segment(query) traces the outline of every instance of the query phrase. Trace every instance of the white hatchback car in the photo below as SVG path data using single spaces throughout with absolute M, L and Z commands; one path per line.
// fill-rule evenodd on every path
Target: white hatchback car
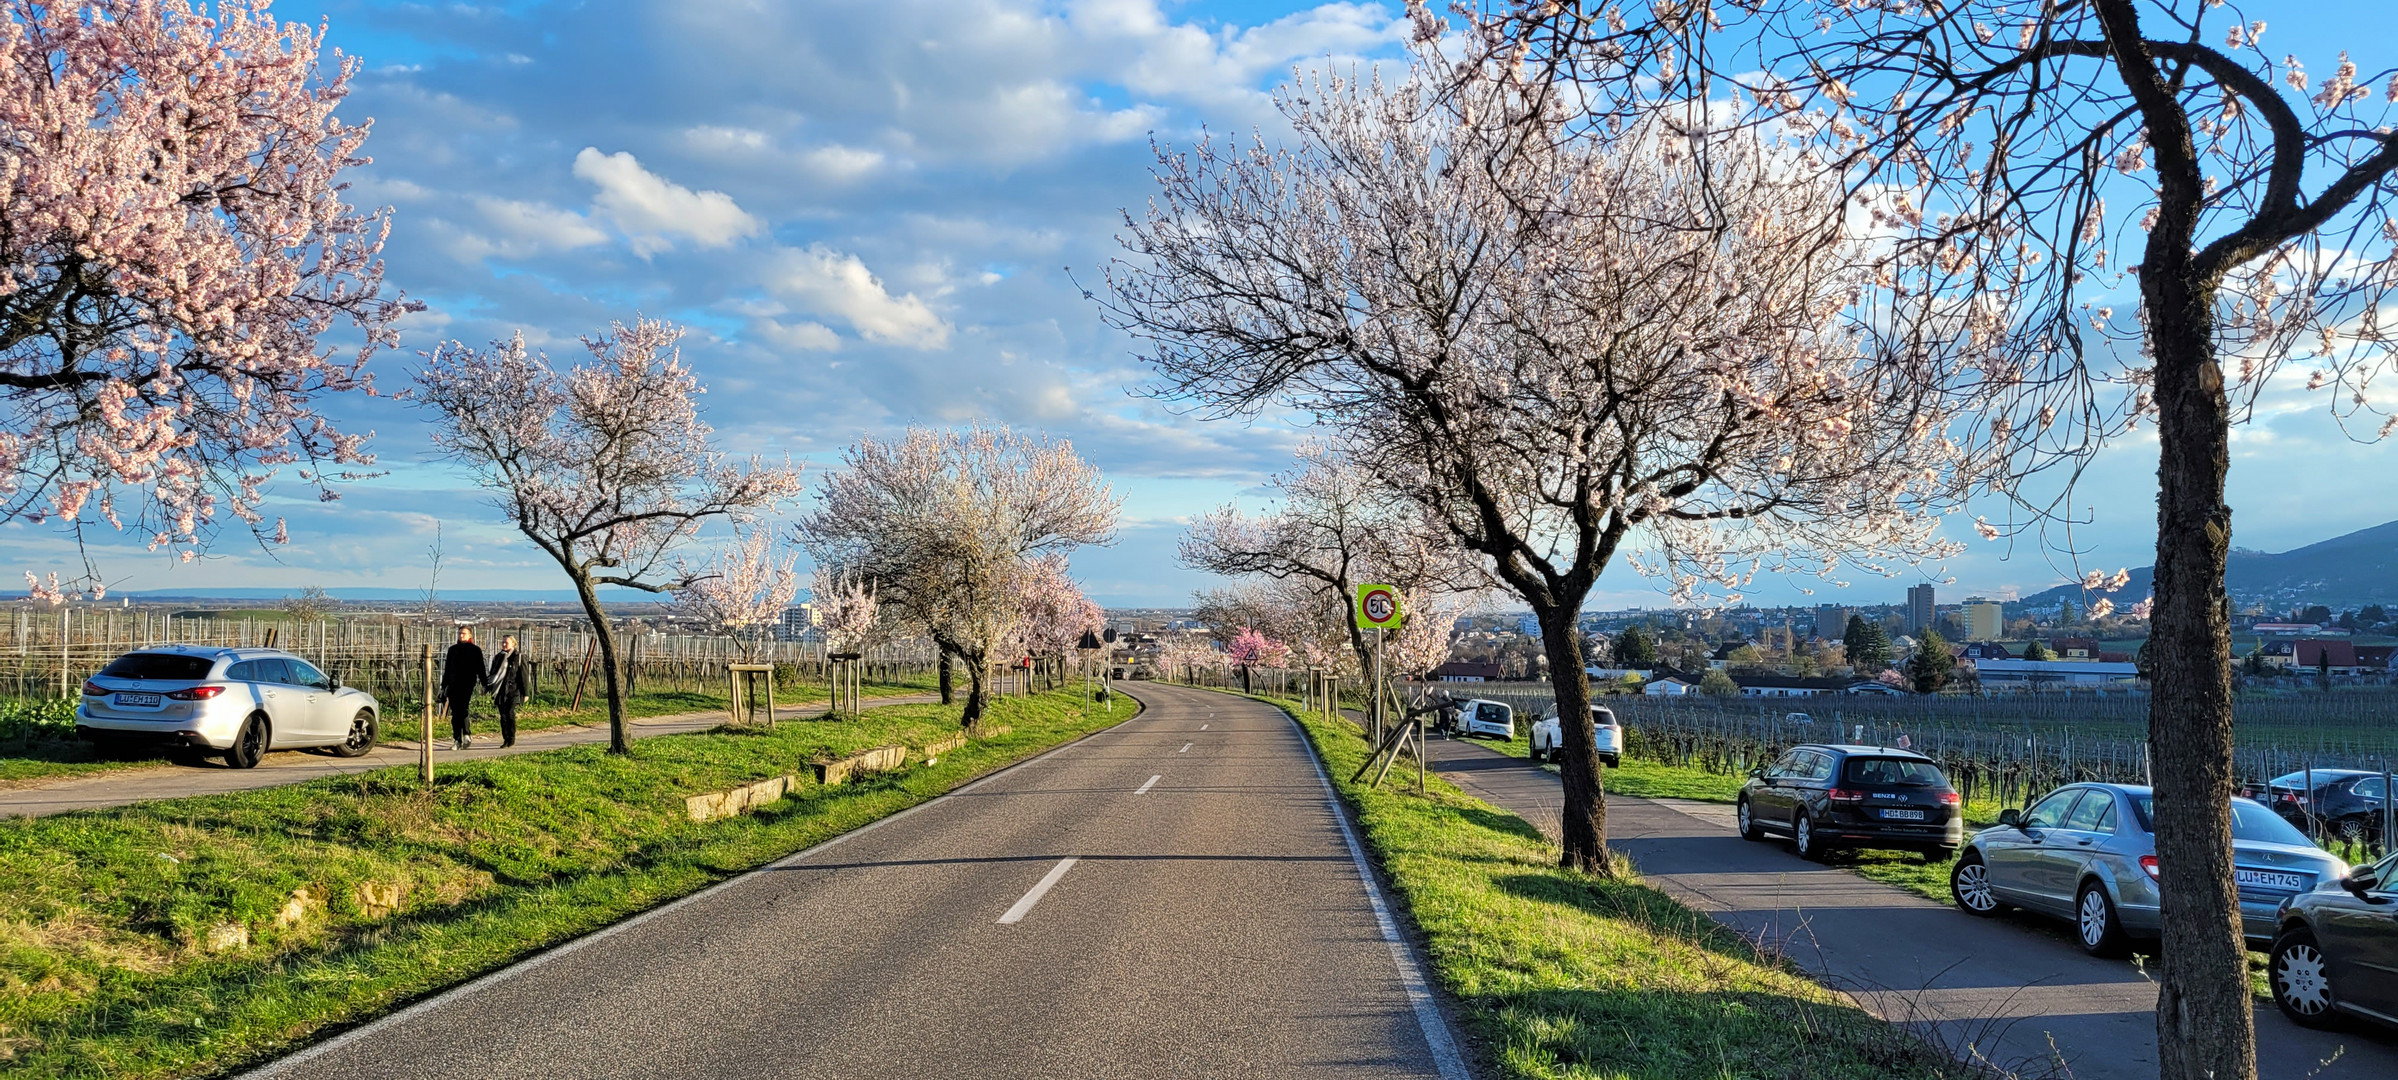
M 320 746 L 346 758 L 362 755 L 376 744 L 379 708 L 375 698 L 361 690 L 345 687 L 300 657 L 270 649 L 169 645 L 138 650 L 120 656 L 84 683 L 82 701 L 76 712 L 78 734 L 99 745 L 138 745 L 220 753 L 231 768 L 251 768 L 269 751 Z
M 1609 708 L 1595 704 L 1590 707 L 1594 730 L 1594 746 L 1597 758 L 1608 767 L 1616 767 L 1620 761 L 1623 745 L 1623 731 L 1620 723 Z M 1537 721 L 1532 727 L 1530 737 L 1530 756 L 1533 761 L 1557 760 L 1562 742 L 1561 724 L 1554 716 Z

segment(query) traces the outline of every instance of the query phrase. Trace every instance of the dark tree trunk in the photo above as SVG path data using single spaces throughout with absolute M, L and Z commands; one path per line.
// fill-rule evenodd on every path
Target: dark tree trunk
M 2143 274 L 2142 286 L 2151 316 L 2160 448 L 2158 530 L 2151 651 L 2155 669 L 2150 718 L 2163 933 L 2157 1014 L 2161 1080 L 2253 1080 L 2255 1036 L 2247 976 L 2247 957 L 2233 871 L 2229 805 L 2234 793 L 2229 621 L 2224 579 L 2232 528 L 2225 496 L 2230 418 L 2213 340 L 2213 283 Z
M 938 685 L 940 702 L 945 705 L 954 704 L 954 684 L 952 654 L 944 649 L 939 651 L 938 668 Z
M 568 567 L 570 576 L 574 580 L 579 599 L 593 628 L 598 647 L 600 666 L 608 706 L 611 754 L 630 754 L 630 737 L 626 720 L 617 643 L 609 620 L 596 595 L 596 590 L 585 576 Z
M 1542 634 L 1543 651 L 1549 662 L 1560 726 L 1560 771 L 1564 789 L 1561 816 L 1561 865 L 1600 875 L 1612 874 L 1607 849 L 1603 775 L 1595 751 L 1595 734 L 1590 715 L 1590 688 L 1581 660 L 1582 644 L 1578 626 L 1580 596 L 1570 606 L 1534 609 Z
M 988 671 L 987 654 L 961 650 L 959 655 L 968 674 L 968 693 L 961 719 L 961 726 L 971 730 L 978 726 L 986 711 L 988 698 Z

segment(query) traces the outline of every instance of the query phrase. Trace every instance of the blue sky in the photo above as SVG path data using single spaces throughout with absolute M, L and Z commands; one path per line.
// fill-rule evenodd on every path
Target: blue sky
M 889 0 L 877 4 L 658 0 L 433 4 L 336 0 L 276 5 L 279 18 L 330 24 L 330 41 L 366 62 L 342 115 L 375 120 L 355 201 L 395 208 L 387 280 L 430 306 L 374 366 L 386 388 L 403 387 L 416 350 L 448 337 L 479 343 L 519 329 L 562 362 L 578 356 L 577 336 L 640 313 L 689 324 L 686 353 L 711 389 L 705 405 L 725 447 L 829 462 L 859 432 L 986 419 L 1065 435 L 1106 469 L 1127 501 L 1121 543 L 1075 559 L 1088 592 L 1107 604 L 1180 604 L 1203 580 L 1170 565 L 1182 519 L 1244 493 L 1288 461 L 1293 431 L 1182 419 L 1127 392 L 1145 376 L 1078 291 L 1113 252 L 1118 209 L 1147 197 L 1148 138 L 1183 144 L 1200 128 L 1279 131 L 1266 94 L 1295 64 L 1344 66 L 1397 51 L 1397 4 L 1174 3 L 1169 0 Z M 125 542 L 99 554 L 119 588 L 419 586 L 435 521 L 443 526 L 446 588 L 562 588 L 563 577 L 506 529 L 461 478 L 428 459 L 421 422 L 399 403 L 358 398 L 331 407 L 352 428 L 373 430 L 385 475 L 322 507 L 287 484 L 292 543 L 269 554 L 234 532 L 206 559 L 184 566 Z M 2241 436 L 2234 468 L 2235 543 L 2277 551 L 2398 516 L 2398 453 L 2349 444 L 2301 399 Z M 2085 565 L 2143 565 L 2153 538 L 2153 446 L 2131 443 L 2102 460 L 2083 482 Z M 2347 1 L 2248 10 L 2319 71 L 2363 29 L 2398 54 L 2379 5 Z M 1981 543 L 1935 576 L 1964 592 L 2035 591 L 2063 577 L 2049 556 Z M 17 523 L 0 527 L 0 554 L 27 569 L 68 568 L 71 554 L 53 532 Z M 1602 582 L 1599 604 L 1664 603 L 1661 595 L 1620 566 Z M 1896 600 L 1911 579 L 1858 581 L 1841 600 Z M 1799 600 L 1797 588 L 1771 584 L 1751 592 L 1768 603 Z

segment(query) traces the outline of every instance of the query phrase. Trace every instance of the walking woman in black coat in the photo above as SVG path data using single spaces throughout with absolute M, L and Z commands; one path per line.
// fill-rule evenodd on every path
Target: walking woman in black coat
M 517 638 L 512 635 L 503 637 L 499 650 L 492 657 L 487 684 L 498 712 L 503 748 L 512 747 L 516 738 L 516 715 L 518 706 L 530 697 L 530 677 L 518 648 Z
M 455 749 L 463 751 L 472 747 L 469 714 L 473 694 L 487 679 L 485 657 L 479 646 L 474 643 L 472 627 L 460 626 L 457 641 L 446 652 L 438 702 L 445 704 L 450 712 Z

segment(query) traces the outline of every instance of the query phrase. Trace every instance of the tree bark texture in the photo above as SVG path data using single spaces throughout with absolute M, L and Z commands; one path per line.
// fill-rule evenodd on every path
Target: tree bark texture
M 2152 639 L 2156 641 L 2150 723 L 2163 934 L 2157 1015 L 2161 1080 L 2254 1080 L 2255 1031 L 2247 981 L 2247 956 L 2233 871 L 2229 806 L 2234 793 L 2229 614 L 2224 580 L 2232 526 L 2224 497 L 2228 463 L 2229 415 L 2222 370 L 2214 354 L 2212 283 L 2144 276 L 2156 364 L 2160 484 Z
M 1535 615 L 1542 632 L 1543 650 L 1550 667 L 1560 726 L 1560 773 L 1564 787 L 1561 814 L 1561 865 L 1606 876 L 1612 873 L 1606 845 L 1606 813 L 1603 778 L 1595 750 L 1595 733 L 1590 714 L 1590 688 L 1581 660 L 1582 642 L 1578 626 L 1579 596 L 1571 607 L 1536 607 Z
M 569 567 L 570 576 L 574 579 L 579 599 L 592 626 L 597 644 L 609 715 L 610 753 L 630 754 L 629 731 L 626 720 L 617 644 L 611 624 L 596 595 L 595 588 L 585 575 L 576 573 Z
M 943 705 L 954 704 L 954 681 L 952 655 L 943 649 L 939 652 L 938 667 L 938 685 L 940 701 Z

